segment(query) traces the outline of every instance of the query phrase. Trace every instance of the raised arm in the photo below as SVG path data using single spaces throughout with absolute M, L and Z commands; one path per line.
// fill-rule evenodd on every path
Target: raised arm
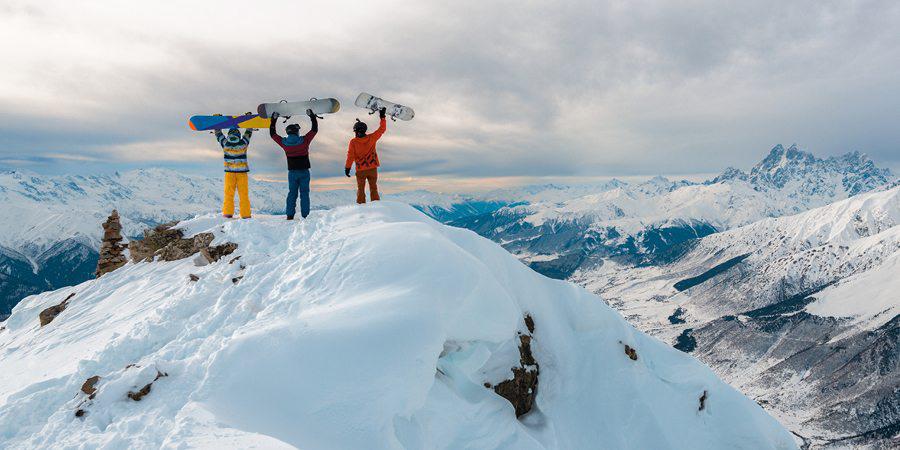
M 220 146 L 224 147 L 225 141 L 225 137 L 221 130 L 219 129 L 214 129 L 214 134 L 216 138 L 220 145 Z
M 380 124 L 378 129 L 371 134 L 376 141 L 385 133 L 386 129 L 386 108 L 381 108 L 379 111 L 380 120 Z
M 311 109 L 307 109 L 307 114 L 310 118 L 311 122 L 311 128 L 310 132 L 307 133 L 307 137 L 312 137 L 308 135 L 311 133 L 317 133 L 318 129 L 318 124 L 316 115 L 313 113 Z
M 269 132 L 271 138 L 277 143 L 281 144 L 281 136 L 277 134 L 276 128 L 276 124 L 279 114 L 277 113 L 273 113 L 270 121 Z
M 248 128 L 244 133 L 242 137 L 242 141 L 243 140 L 245 145 L 249 145 L 249 142 L 252 136 L 253 129 Z

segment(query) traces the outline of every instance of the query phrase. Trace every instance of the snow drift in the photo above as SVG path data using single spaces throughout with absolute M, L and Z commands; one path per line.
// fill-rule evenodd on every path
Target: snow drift
M 758 406 L 725 384 L 697 360 L 635 330 L 599 299 L 574 285 L 538 276 L 497 245 L 469 231 L 442 226 L 406 205 L 386 203 L 318 212 L 300 224 L 271 216 L 232 222 L 208 215 L 180 224 L 185 233 L 214 232 L 217 243 L 238 243 L 235 253 L 211 265 L 195 257 L 173 262 L 131 263 L 94 281 L 24 299 L 0 332 L 0 439 L 7 448 L 62 447 L 144 448 L 175 447 L 242 448 L 602 448 L 796 448 L 791 436 Z M 489 388 L 512 377 L 511 368 L 520 366 L 519 335 L 531 335 L 531 349 L 540 371 L 534 408 L 518 420 L 512 404 Z M 41 328 L 39 312 L 68 298 L 65 309 Z M 524 323 L 526 314 L 534 320 L 533 334 Z

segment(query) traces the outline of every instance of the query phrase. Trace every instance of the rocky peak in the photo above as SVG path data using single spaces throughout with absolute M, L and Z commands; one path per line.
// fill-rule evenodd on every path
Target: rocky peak
M 739 169 L 732 167 L 727 167 L 721 174 L 717 176 L 713 179 L 706 182 L 703 184 L 712 184 L 734 180 L 739 180 L 746 181 L 749 179 L 749 175 L 745 172 Z
M 782 188 L 790 181 L 809 173 L 809 169 L 822 161 L 812 155 L 797 148 L 796 143 L 785 150 L 781 144 L 775 146 L 763 160 L 751 169 L 749 178 L 752 183 L 761 187 L 769 187 Z
M 808 152 L 799 149 L 795 143 L 786 149 L 780 144 L 775 146 L 763 160 L 753 167 L 747 179 L 757 190 L 782 189 L 789 185 L 795 186 L 798 194 L 807 195 L 827 194 L 832 195 L 843 190 L 847 196 L 873 190 L 890 183 L 894 179 L 889 169 L 878 168 L 866 155 L 856 151 L 839 156 L 825 159 L 818 158 Z M 724 179 L 724 174 L 713 181 Z

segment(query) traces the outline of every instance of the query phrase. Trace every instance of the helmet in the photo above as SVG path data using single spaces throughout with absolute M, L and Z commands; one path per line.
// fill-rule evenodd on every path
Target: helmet
M 233 127 L 229 129 L 227 136 L 227 141 L 231 143 L 235 143 L 239 141 L 241 138 L 240 132 L 238 128 L 234 127 Z
M 367 130 L 367 124 L 363 122 L 356 118 L 357 122 L 353 125 L 353 131 L 356 133 L 365 133 Z
M 299 134 L 300 128 L 301 127 L 297 124 L 291 124 L 286 127 L 286 133 L 289 134 Z

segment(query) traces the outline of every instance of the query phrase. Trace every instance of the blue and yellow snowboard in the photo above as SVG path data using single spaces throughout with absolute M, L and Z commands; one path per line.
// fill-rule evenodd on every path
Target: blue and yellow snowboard
M 251 114 L 247 115 L 196 115 L 189 118 L 189 125 L 192 130 L 201 131 L 221 129 L 226 129 L 234 127 L 241 128 L 253 128 L 262 129 L 270 127 L 270 119 L 261 118 L 258 114 Z

